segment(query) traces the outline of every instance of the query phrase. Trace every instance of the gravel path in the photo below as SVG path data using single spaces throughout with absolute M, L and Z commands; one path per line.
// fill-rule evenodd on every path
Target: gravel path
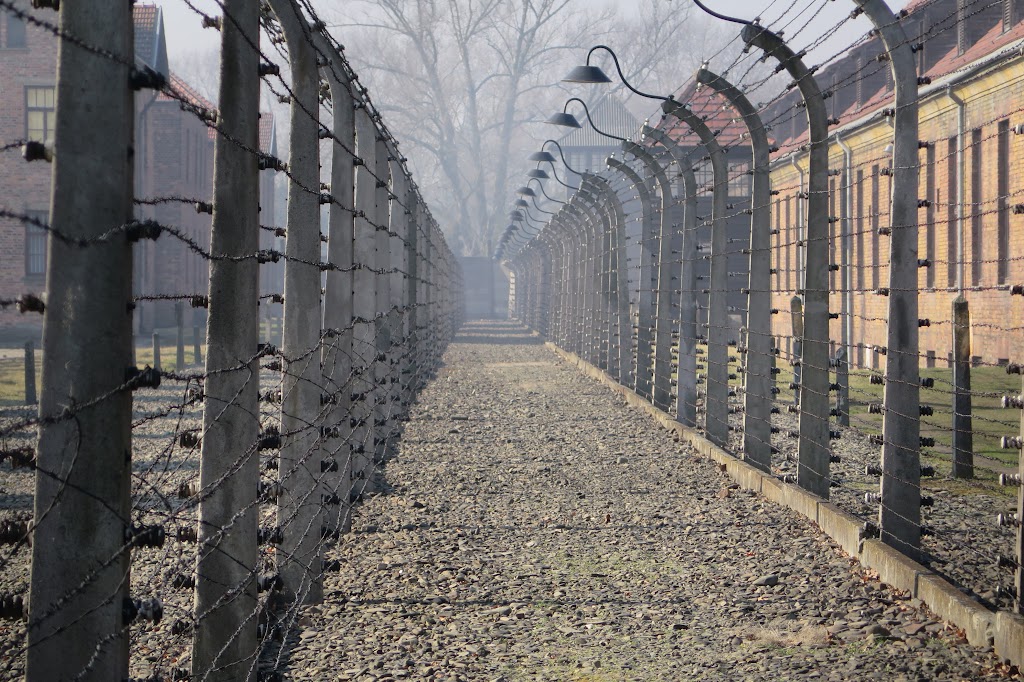
M 391 492 L 366 500 L 357 510 L 354 529 L 331 554 L 342 561 L 341 573 L 327 575 L 325 604 L 306 609 L 275 667 L 293 680 L 864 680 L 964 680 L 1013 678 L 987 651 L 972 647 L 919 603 L 881 585 L 805 519 L 738 489 L 711 461 L 700 459 L 606 389 L 557 360 L 538 340 L 505 323 L 474 323 L 451 345 L 437 380 L 426 389 L 407 426 L 398 457 L 385 465 Z

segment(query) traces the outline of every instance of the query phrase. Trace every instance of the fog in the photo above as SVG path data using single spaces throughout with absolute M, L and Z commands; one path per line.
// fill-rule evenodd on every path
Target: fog
M 545 140 L 566 133 L 543 122 L 572 96 L 579 96 L 592 105 L 606 96 L 619 97 L 638 121 L 657 114 L 657 103 L 634 96 L 622 86 L 604 52 L 594 56 L 615 82 L 606 86 L 572 86 L 559 82 L 568 69 L 585 61 L 588 47 L 603 43 L 618 51 L 626 77 L 639 89 L 659 94 L 679 92 L 703 60 L 747 86 L 766 77 L 766 67 L 759 68 L 753 56 L 742 56 L 738 25 L 708 17 L 688 0 L 537 0 L 525 5 L 523 0 L 363 0 L 343 3 L 312 0 L 312 5 L 341 43 L 390 129 L 400 141 L 423 194 L 456 251 L 469 255 L 489 255 L 505 225 L 516 187 L 523 184 L 527 156 Z M 796 49 L 808 49 L 807 64 L 825 64 L 867 33 L 871 24 L 863 17 L 847 20 L 855 6 L 852 0 L 765 0 L 758 2 L 705 1 L 713 10 L 759 21 L 779 33 Z M 180 0 L 156 0 L 163 9 L 171 68 L 215 102 L 220 33 L 202 27 L 200 14 Z M 281 155 L 287 157 L 289 109 L 266 91 L 260 101 L 275 114 Z M 214 0 L 192 0 L 195 9 L 216 16 L 221 8 Z M 263 52 L 282 65 L 282 77 L 287 78 L 287 67 L 272 46 Z M 777 92 L 781 86 L 776 78 L 762 88 Z M 889 5 L 898 11 L 908 0 L 894 0 Z M 574 104 L 573 111 L 586 126 L 582 111 Z M 524 37 L 535 41 L 523 47 Z

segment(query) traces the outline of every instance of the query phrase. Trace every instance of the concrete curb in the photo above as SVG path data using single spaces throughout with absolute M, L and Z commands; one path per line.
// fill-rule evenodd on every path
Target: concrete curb
M 925 603 L 933 612 L 962 630 L 970 644 L 977 646 L 993 646 L 998 656 L 1018 666 L 1024 664 L 1024 618 L 1016 614 L 988 609 L 927 568 L 880 541 L 863 538 L 860 520 L 830 503 L 791 484 L 785 483 L 735 457 L 656 407 L 591 364 L 549 342 L 545 342 L 546 347 L 585 374 L 599 381 L 623 397 L 628 404 L 644 411 L 700 453 L 718 463 L 741 488 L 758 492 L 768 499 L 793 509 L 816 523 L 821 530 L 864 566 L 877 572 L 882 582 L 911 594 Z

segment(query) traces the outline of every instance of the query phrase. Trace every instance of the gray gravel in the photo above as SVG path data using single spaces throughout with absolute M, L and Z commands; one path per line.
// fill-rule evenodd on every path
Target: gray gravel
M 714 463 L 696 456 L 599 384 L 582 376 L 522 332 L 499 323 L 475 323 L 450 348 L 437 380 L 425 390 L 402 439 L 399 456 L 386 464 L 385 476 L 393 491 L 369 499 L 356 511 L 355 530 L 331 554 L 342 561 L 342 571 L 326 578 L 327 603 L 306 608 L 275 666 L 294 680 L 804 680 L 966 680 L 1013 677 L 988 651 L 972 647 L 920 603 L 882 585 L 805 519 L 736 488 Z

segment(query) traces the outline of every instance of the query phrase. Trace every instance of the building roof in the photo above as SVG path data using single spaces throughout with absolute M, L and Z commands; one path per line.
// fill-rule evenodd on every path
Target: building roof
M 719 96 L 710 87 L 702 86 L 691 80 L 675 94 L 675 100 L 688 105 L 692 112 L 703 119 L 708 128 L 715 133 L 720 144 L 727 148 L 740 144 L 746 128 L 739 114 L 724 97 Z M 674 117 L 664 116 L 657 127 L 663 130 L 680 145 L 686 147 L 701 146 L 700 138 L 683 123 Z
M 956 0 L 914 0 L 906 8 L 907 15 L 901 21 L 912 41 L 924 43 L 928 66 L 919 76 L 930 81 L 932 86 L 952 84 L 962 75 L 967 75 L 970 67 L 995 59 L 1015 55 L 1024 40 L 1024 17 L 1017 17 L 1017 23 L 1003 32 L 1003 18 L 998 5 L 985 6 L 993 11 L 975 13 L 966 18 L 970 29 L 966 34 L 965 48 L 961 54 L 958 47 Z M 875 62 L 875 57 L 885 51 L 878 38 L 874 37 L 852 49 L 817 75 L 822 90 L 834 89 L 833 99 L 830 103 L 831 115 L 839 119 L 839 126 L 849 125 L 890 105 L 894 95 L 888 62 Z M 779 126 L 777 134 L 780 148 L 791 148 L 805 142 L 807 137 L 806 119 L 803 112 L 792 109 L 800 97 L 795 89 L 775 102 L 764 115 L 766 122 L 772 118 L 787 121 L 794 119 L 792 124 Z M 859 96 L 849 97 L 836 96 L 847 89 L 860 89 Z M 850 105 L 835 107 L 835 101 L 848 101 Z M 921 87 L 922 94 L 930 87 L 926 84 Z M 940 52 L 928 54 L 929 49 Z
M 135 56 L 149 67 L 167 77 L 169 72 L 166 44 L 163 22 L 162 9 L 155 5 L 137 5 L 133 6 L 134 42 Z

